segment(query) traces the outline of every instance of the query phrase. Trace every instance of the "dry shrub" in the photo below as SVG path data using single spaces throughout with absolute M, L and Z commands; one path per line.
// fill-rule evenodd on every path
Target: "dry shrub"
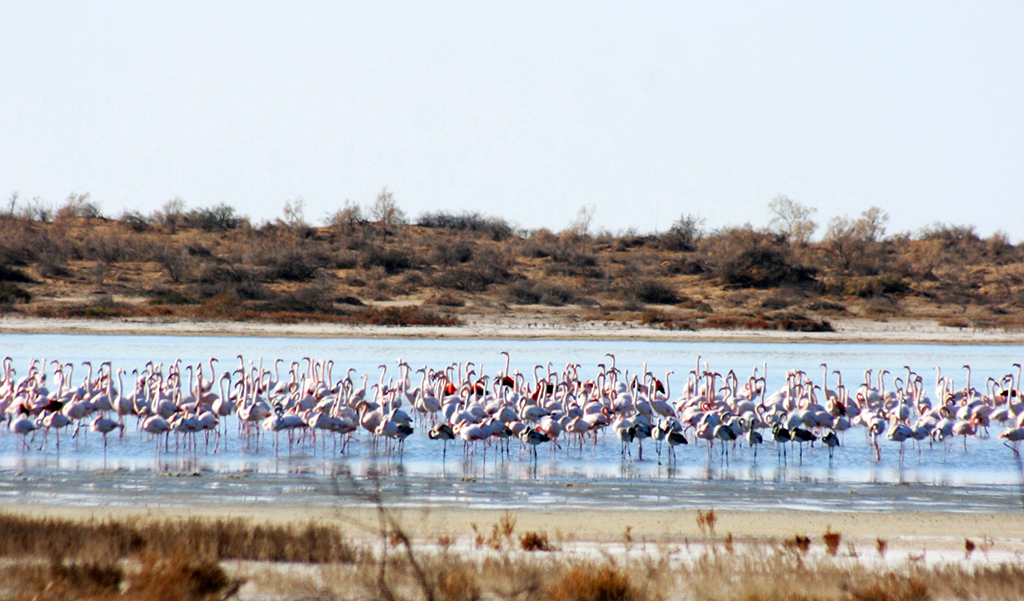
M 886 540 L 881 538 L 876 538 L 876 549 L 879 555 L 884 558 L 887 550 L 888 544 Z
M 355 560 L 355 550 L 344 538 L 339 529 L 314 523 L 279 525 L 255 524 L 239 519 L 202 520 L 198 519 L 151 521 L 135 520 L 78 520 L 24 517 L 0 514 L 0 556 L 8 558 L 42 557 L 104 559 L 114 560 L 146 554 L 161 555 L 171 554 L 182 548 L 189 549 L 193 556 L 215 560 L 228 559 L 314 563 L 349 562 Z
M 829 526 L 823 536 L 823 539 L 828 555 L 832 556 L 836 556 L 841 542 L 842 535 L 837 532 L 833 532 Z
M 457 566 L 452 569 L 443 571 L 438 581 L 437 589 L 438 597 L 445 601 L 475 601 L 482 598 L 482 591 L 477 579 L 476 573 L 472 570 Z
M 575 300 L 575 295 L 572 290 L 556 284 L 542 281 L 521 280 L 510 284 L 506 290 L 506 295 L 510 303 L 517 304 L 542 304 L 552 306 L 561 306 L 571 303 Z
M 965 558 L 969 559 L 974 551 L 976 550 L 976 544 L 972 540 L 968 538 L 969 539 L 965 539 L 964 550 L 965 548 Z
M 395 274 L 407 269 L 416 267 L 419 262 L 413 249 L 403 247 L 371 245 L 363 254 L 360 263 L 365 270 L 375 267 L 383 268 L 387 274 Z
M 115 563 L 88 562 L 78 563 L 54 560 L 47 564 L 22 564 L 7 570 L 12 573 L 4 574 L 4 583 L 9 595 L 5 599 L 44 601 L 70 599 L 106 599 L 113 598 L 119 594 L 124 577 L 124 570 Z
M 639 303 L 673 305 L 681 301 L 677 292 L 672 286 L 653 278 L 637 278 L 626 282 L 623 288 L 623 297 L 627 300 L 632 300 Z
M 32 298 L 31 294 L 18 285 L 8 281 L 4 281 L 0 283 L 0 305 L 13 305 L 17 303 L 29 303 Z
M 539 532 L 527 531 L 519 537 L 520 545 L 523 550 L 528 552 L 537 551 L 554 551 L 555 549 L 550 543 L 547 533 Z
M 372 307 L 365 310 L 359 317 L 358 322 L 374 325 L 397 326 L 421 325 L 434 326 L 451 326 L 459 324 L 459 320 L 454 317 L 444 316 L 424 308 L 416 306 L 394 306 L 380 308 Z
M 434 296 L 425 301 L 429 304 L 445 307 L 452 307 L 456 308 L 465 306 L 466 302 L 464 298 L 450 292 L 443 292 Z
M 805 285 L 813 282 L 810 270 L 799 264 L 784 236 L 755 230 L 748 226 L 743 228 L 732 228 L 705 239 L 702 247 L 706 252 L 711 269 L 711 274 L 718 277 L 725 285 L 760 288 L 768 288 L 786 285 Z
M 717 329 L 779 330 L 784 331 L 809 332 L 829 332 L 835 330 L 829 321 L 822 319 L 818 320 L 806 318 L 798 313 L 772 316 L 759 315 L 751 316 L 736 316 L 720 315 L 710 316 L 704 319 L 701 325 L 708 328 Z
M 492 530 L 491 535 L 487 542 L 489 546 L 495 549 L 499 549 L 506 543 L 511 543 L 517 520 L 506 510 L 496 523 L 492 525 Z
M 932 598 L 928 587 L 923 580 L 913 575 L 907 576 L 889 572 L 882 575 L 860 582 L 858 586 L 849 590 L 851 598 L 855 601 L 926 601 Z
M 809 537 L 802 535 L 796 535 L 791 539 L 787 539 L 782 543 L 784 549 L 794 552 L 798 552 L 801 554 L 806 554 L 809 550 L 811 544 L 811 540 Z
M 197 560 L 187 553 L 176 554 L 159 556 L 152 555 L 144 557 L 139 571 L 128 578 L 128 584 L 124 596 L 129 599 L 164 601 L 225 599 L 235 595 L 243 583 L 229 577 L 221 566 L 211 560 Z
M 909 285 L 902 277 L 892 274 L 882 274 L 880 275 L 831 279 L 826 286 L 826 290 L 835 294 L 865 298 L 901 294 L 909 291 Z
M 713 536 L 715 533 L 715 525 L 717 521 L 717 516 L 713 508 L 705 512 L 701 510 L 697 510 L 697 516 L 696 520 L 699 529 L 702 534 L 710 534 Z
M 634 586 L 625 572 L 613 565 L 606 564 L 598 566 L 590 563 L 572 565 L 545 593 L 544 597 L 553 601 L 626 601 L 643 598 Z

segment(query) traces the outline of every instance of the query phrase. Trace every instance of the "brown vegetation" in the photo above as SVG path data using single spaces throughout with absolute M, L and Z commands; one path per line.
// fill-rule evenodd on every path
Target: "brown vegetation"
M 343 599 L 654 600 L 674 598 L 773 600 L 791 599 L 888 601 L 957 598 L 1017 599 L 1024 582 L 1024 569 L 1011 558 L 1002 563 L 858 560 L 854 554 L 838 557 L 839 534 L 826 530 L 824 553 L 813 550 L 809 538 L 727 540 L 726 554 L 712 541 L 690 553 L 664 542 L 656 551 L 625 549 L 624 554 L 605 550 L 597 554 L 556 551 L 539 556 L 523 541 L 548 539 L 545 533 L 528 532 L 515 540 L 516 518 L 506 513 L 481 540 L 480 549 L 457 550 L 452 536 L 441 537 L 437 543 L 413 541 L 388 510 L 381 506 L 383 547 L 376 548 L 371 539 L 346 540 L 339 525 L 311 524 L 269 526 L 242 520 L 76 520 L 18 517 L 0 514 L 0 598 L 20 599 L 225 599 L 233 597 L 279 599 Z M 703 512 L 705 529 L 710 512 Z
M 87 195 L 72 195 L 58 208 L 14 199 L 0 217 L 0 311 L 42 317 L 260 320 L 275 322 L 317 321 L 395 325 L 455 325 L 473 316 L 518 314 L 534 322 L 557 319 L 636 324 L 678 330 L 710 328 L 827 331 L 836 317 L 866 319 L 921 318 L 956 327 L 1020 328 L 1024 323 L 1024 245 L 1013 245 L 1001 234 L 982 239 L 970 226 L 934 224 L 914 233 L 887 234 L 885 212 L 873 207 L 857 217 L 834 218 L 819 241 L 813 241 L 812 211 L 784 197 L 773 200 L 771 227 L 741 226 L 706 232 L 701 219 L 685 214 L 664 234 L 590 232 L 591 210 L 582 210 L 577 221 L 563 231 L 519 231 L 500 218 L 471 213 L 428 212 L 411 223 L 386 189 L 368 211 L 349 203 L 316 228 L 303 220 L 301 199 L 287 202 L 283 218 L 256 226 L 230 206 L 189 209 L 177 198 L 149 217 L 132 211 L 116 219 L 105 217 Z

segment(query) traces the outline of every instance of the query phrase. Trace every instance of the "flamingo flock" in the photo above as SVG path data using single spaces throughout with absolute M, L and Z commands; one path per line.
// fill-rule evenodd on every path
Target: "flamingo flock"
M 973 386 L 970 366 L 964 366 L 964 386 L 955 386 L 954 378 L 935 367 L 934 388 L 925 386 L 925 376 L 905 366 L 894 375 L 886 369 L 866 370 L 857 384 L 844 385 L 842 373 L 821 365 L 820 380 L 801 370 L 789 370 L 780 389 L 768 390 L 767 362 L 742 378 L 731 369 L 722 374 L 698 356 L 673 396 L 670 369 L 660 377 L 643 366 L 635 374 L 617 367 L 614 354 L 587 375 L 581 365 L 537 365 L 525 373 L 511 369 L 510 355 L 503 351 L 504 367 L 490 375 L 474 362 L 416 368 L 399 359 L 393 367 L 379 365 L 380 374 L 358 374 L 352 367 L 335 379 L 333 360 L 307 358 L 297 362 L 249 360 L 237 355 L 237 364 L 218 370 L 218 358 L 194 364 L 148 362 L 142 370 L 114 369 L 112 362 L 81 362 L 77 380 L 74 363 L 33 358 L 20 376 L 9 356 L 0 366 L 0 417 L 25 451 L 57 449 L 71 438 L 77 445 L 82 429 L 102 436 L 105 456 L 109 437 L 148 436 L 158 452 L 178 451 L 216 453 L 233 442 L 252 449 L 270 443 L 277 455 L 284 444 L 313 452 L 345 454 L 352 444 L 364 444 L 375 453 L 402 455 L 406 439 L 418 431 L 439 442 L 442 460 L 446 459 L 448 442 L 461 441 L 463 456 L 470 460 L 491 450 L 495 457 L 511 458 L 513 444 L 535 462 L 541 446 L 581 455 L 609 432 L 620 442 L 622 461 L 643 460 L 644 445 L 653 446 L 658 462 L 676 463 L 678 445 L 706 445 L 709 460 L 717 449 L 724 462 L 741 447 L 756 449 L 767 442 L 773 445 L 779 461 L 788 461 L 795 444 L 800 462 L 805 451 L 826 449 L 830 460 L 849 430 L 860 430 L 875 461 L 881 461 L 882 441 L 897 447 L 902 466 L 907 444 L 921 453 L 925 446 L 949 452 L 960 443 L 967 454 L 969 438 L 989 436 L 990 427 L 1004 428 L 998 436 L 1015 455 L 1024 436 L 1024 403 L 1020 395 L 1021 365 L 1000 378 L 988 378 L 980 389 Z

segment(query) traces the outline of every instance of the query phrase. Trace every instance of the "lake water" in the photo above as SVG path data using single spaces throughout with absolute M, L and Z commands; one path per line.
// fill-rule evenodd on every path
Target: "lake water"
M 377 489 L 394 505 L 457 505 L 500 508 L 561 507 L 776 509 L 877 511 L 1016 512 L 1024 509 L 1021 462 L 996 437 L 1004 428 L 993 425 L 989 438 L 971 438 L 951 446 L 908 443 L 901 466 L 898 444 L 882 440 L 882 459 L 876 462 L 861 428 L 849 431 L 831 461 L 825 448 L 790 448 L 784 462 L 770 444 L 756 452 L 739 444 L 726 461 L 717 444 L 710 455 L 705 443 L 679 446 L 675 463 L 658 462 L 653 441 L 645 442 L 643 459 L 622 460 L 619 443 L 610 432 L 581 449 L 541 447 L 536 463 L 513 441 L 507 458 L 493 448 L 465 456 L 460 442 L 450 443 L 443 461 L 440 443 L 428 439 L 422 426 L 408 439 L 402 456 L 374 453 L 364 432 L 357 435 L 343 455 L 334 440 L 321 440 L 315 451 L 308 445 L 291 448 L 283 433 L 276 452 L 272 437 L 248 446 L 237 438 L 237 421 L 229 417 L 227 448 L 206 447 L 201 435 L 197 451 L 169 449 L 140 431 L 130 419 L 123 440 L 112 434 L 105 454 L 101 437 L 83 428 L 75 439 L 65 431 L 58 454 L 52 437 L 41 451 L 41 433 L 26 450 L 18 438 L 5 430 L 0 436 L 0 503 L 115 505 L 361 504 Z M 803 368 L 818 382 L 823 361 L 842 372 L 846 385 L 856 387 L 867 368 L 905 374 L 904 364 L 923 375 L 930 393 L 937 365 L 962 387 L 967 363 L 973 367 L 972 385 L 982 389 L 987 377 L 1001 378 L 1024 358 L 1024 346 L 869 345 L 554 341 L 420 340 L 28 335 L 0 336 L 19 373 L 25 374 L 31 357 L 75 363 L 75 383 L 84 376 L 81 360 L 112 361 L 114 368 L 139 369 L 148 361 L 194 363 L 216 357 L 221 371 L 238 366 L 237 354 L 272 367 L 274 360 L 333 359 L 335 379 L 351 367 L 377 381 L 383 363 L 392 375 L 399 357 L 415 368 L 471 361 L 491 375 L 505 367 L 501 350 L 511 352 L 513 368 L 532 375 L 533 365 L 579 363 L 581 376 L 590 377 L 615 353 L 618 367 L 637 373 L 643 362 L 660 377 L 673 368 L 673 399 L 699 354 L 716 372 L 735 370 L 741 379 L 768 362 L 769 391 L 782 387 L 786 370 Z

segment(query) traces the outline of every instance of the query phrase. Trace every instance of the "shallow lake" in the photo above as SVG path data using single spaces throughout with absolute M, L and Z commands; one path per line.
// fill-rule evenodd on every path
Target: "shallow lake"
M 632 460 L 622 460 L 620 442 L 609 432 L 579 450 L 563 439 L 561 450 L 543 446 L 535 463 L 516 440 L 505 457 L 493 447 L 466 456 L 460 442 L 449 443 L 444 461 L 440 443 L 428 439 L 422 426 L 408 439 L 402 456 L 373 452 L 365 432 L 356 435 L 343 455 L 338 440 L 291 446 L 283 433 L 275 448 L 272 435 L 257 444 L 241 442 L 235 418 L 228 418 L 226 448 L 206 445 L 201 435 L 195 452 L 177 449 L 140 432 L 131 418 L 123 439 L 112 434 L 105 453 L 101 436 L 83 428 L 73 440 L 70 429 L 63 434 L 59 454 L 51 438 L 43 450 L 41 433 L 26 448 L 6 427 L 0 435 L 0 502 L 90 505 L 344 504 L 370 502 L 370 493 L 378 488 L 391 504 L 404 505 L 464 505 L 478 507 L 563 507 L 600 506 L 641 509 L 666 507 L 886 511 L 1022 511 L 1022 464 L 997 436 L 1004 428 L 993 424 L 988 438 L 968 438 L 966 453 L 961 440 L 952 445 L 907 443 L 901 466 L 899 444 L 882 440 L 881 461 L 875 461 L 862 429 L 848 430 L 832 461 L 822 447 L 788 448 L 785 461 L 769 443 L 755 453 L 744 444 L 735 446 L 727 461 L 717 444 L 710 453 L 706 443 L 679 446 L 673 464 L 658 458 L 653 441 L 645 441 L 642 462 L 634 444 Z M 505 367 L 501 350 L 511 353 L 513 367 L 532 377 L 534 365 L 579 363 L 582 377 L 592 377 L 613 352 L 619 368 L 638 373 L 643 363 L 660 377 L 672 368 L 673 399 L 699 356 L 718 372 L 734 370 L 742 380 L 767 361 L 769 391 L 782 387 L 787 369 L 803 369 L 818 383 L 823 362 L 842 372 L 845 384 L 855 388 L 867 368 L 905 374 L 905 364 L 923 376 L 931 397 L 937 365 L 963 387 L 966 363 L 973 367 L 972 386 L 982 389 L 988 377 L 1001 378 L 1024 358 L 1024 346 L 875 345 L 544 341 L 324 339 L 128 336 L 6 335 L 0 338 L 18 373 L 25 374 L 31 357 L 75 363 L 75 383 L 85 377 L 81 361 L 112 361 L 114 368 L 141 369 L 147 361 L 195 363 L 217 357 L 219 371 L 235 369 L 240 353 L 246 362 L 301 361 L 303 357 L 334 360 L 335 379 L 351 367 L 377 381 L 383 363 L 392 375 L 399 357 L 416 368 L 470 361 L 490 376 Z

